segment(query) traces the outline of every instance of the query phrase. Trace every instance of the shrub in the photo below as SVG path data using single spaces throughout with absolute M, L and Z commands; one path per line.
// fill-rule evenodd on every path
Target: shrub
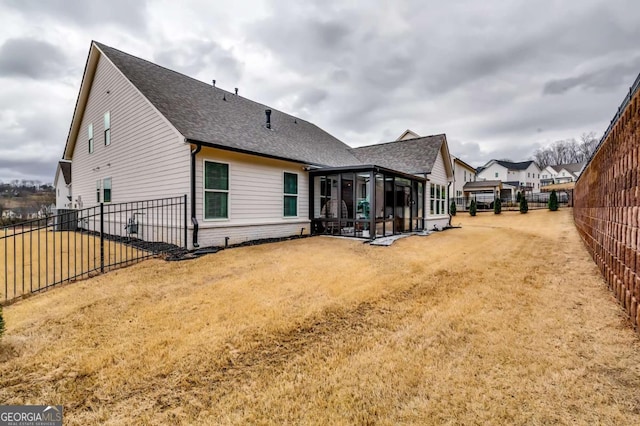
M 528 203 L 525 196 L 521 196 L 519 206 L 520 213 L 522 213 L 524 214 L 528 212 Z
M 549 198 L 548 207 L 550 211 L 557 211 L 558 209 L 558 198 L 555 190 L 552 190 L 552 191 Z
M 456 216 L 457 211 L 456 204 L 454 200 L 452 200 L 451 203 L 450 208 L 450 212 L 451 216 Z
M 5 325 L 2 313 L 2 306 L 0 306 L 0 339 L 1 339 L 3 334 L 4 334 L 5 329 Z
M 477 210 L 476 201 L 474 200 L 472 200 L 470 205 L 469 212 L 471 216 L 476 216 Z
M 518 191 L 516 195 L 516 202 L 520 203 L 521 199 L 522 199 L 522 195 L 520 191 Z
M 494 214 L 500 214 L 502 209 L 501 203 L 501 199 L 499 197 L 495 199 L 494 204 Z

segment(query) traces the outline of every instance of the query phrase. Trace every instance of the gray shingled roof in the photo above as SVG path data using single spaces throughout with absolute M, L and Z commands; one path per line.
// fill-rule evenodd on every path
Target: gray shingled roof
M 496 160 L 497 163 L 510 170 L 526 170 L 534 161 L 513 162 L 498 160 Z
M 355 148 L 351 151 L 362 163 L 373 164 L 391 169 L 413 174 L 430 173 L 437 158 L 438 153 L 445 141 L 445 134 L 396 141 Z
M 582 168 L 585 164 L 585 162 L 580 162 L 582 163 L 573 163 L 557 165 L 553 165 L 549 166 L 552 167 L 556 172 L 560 172 L 563 168 L 564 169 L 574 174 L 577 174 Z
M 168 120 L 183 135 L 188 139 L 231 149 L 325 166 L 343 166 L 360 164 L 347 145 L 313 124 L 303 120 L 189 77 L 99 43 L 93 42 Z M 265 109 L 271 109 L 272 131 L 265 127 Z
M 486 181 L 480 181 L 466 182 L 463 187 L 463 189 L 475 189 L 479 188 L 496 187 L 501 186 L 502 182 L 499 180 L 488 180 Z

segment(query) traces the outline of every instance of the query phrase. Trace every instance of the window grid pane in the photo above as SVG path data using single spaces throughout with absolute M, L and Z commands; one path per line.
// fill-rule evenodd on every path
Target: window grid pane
M 284 195 L 284 216 L 297 216 L 297 196 Z
M 228 193 L 224 192 L 205 191 L 205 219 L 209 219 L 228 218 Z
M 224 190 L 228 190 L 228 165 L 226 164 L 210 162 L 205 162 L 205 189 Z
M 297 174 L 287 173 L 285 171 L 284 176 L 284 193 L 287 194 L 298 194 L 298 178 Z

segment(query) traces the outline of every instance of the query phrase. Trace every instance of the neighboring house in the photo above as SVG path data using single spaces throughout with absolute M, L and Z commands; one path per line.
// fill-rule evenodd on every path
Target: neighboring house
M 71 174 L 71 161 L 67 160 L 60 160 L 58 165 L 54 182 L 54 187 L 56 195 L 56 200 L 55 207 L 59 210 L 75 208 L 72 201 Z
M 21 215 L 13 211 L 13 210 L 6 209 L 2 211 L 2 218 L 4 219 L 8 219 L 21 218 Z
M 536 193 L 540 191 L 540 187 L 541 171 L 538 165 L 533 161 L 513 162 L 498 160 L 490 160 L 486 165 L 478 169 L 477 174 L 477 180 L 499 180 L 509 185 L 517 188 L 517 191 L 524 191 Z
M 409 129 L 407 129 L 395 140 L 398 141 L 417 138 L 421 137 L 420 136 L 420 135 L 416 133 Z
M 77 208 L 94 206 L 100 203 L 117 203 L 187 195 L 189 223 L 188 247 L 223 245 L 226 237 L 231 244 L 264 238 L 282 237 L 312 232 L 373 238 L 382 235 L 444 226 L 447 222 L 446 187 L 453 177 L 445 135 L 404 140 L 354 149 L 311 123 L 218 88 L 96 42 L 92 42 L 62 162 L 71 162 L 73 181 L 72 201 Z
M 476 181 L 476 169 L 460 159 L 452 155 L 452 162 L 454 174 L 454 181 L 450 188 L 449 194 L 450 198 L 456 199 L 457 204 L 463 204 L 462 199 L 464 196 L 464 187 L 466 183 Z
M 545 186 L 555 184 L 560 184 L 578 181 L 577 180 L 585 166 L 586 162 L 579 163 L 574 163 L 558 165 L 551 165 L 546 167 L 541 173 L 541 186 Z

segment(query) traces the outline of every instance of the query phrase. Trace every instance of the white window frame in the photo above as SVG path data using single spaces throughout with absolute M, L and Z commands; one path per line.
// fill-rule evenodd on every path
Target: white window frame
M 228 162 L 211 159 L 203 159 L 202 164 L 202 215 L 203 221 L 212 222 L 225 222 L 231 220 L 231 198 L 230 194 L 231 182 L 231 164 Z M 228 175 L 227 179 L 228 185 L 228 190 L 206 189 L 206 164 L 207 162 L 227 165 Z M 220 192 L 227 193 L 227 218 L 206 218 L 205 192 Z
M 294 172 L 287 170 L 283 170 L 282 177 L 282 184 L 283 204 L 282 217 L 285 219 L 294 219 L 299 218 L 299 197 L 300 181 L 300 177 L 299 173 Z M 294 195 L 296 198 L 296 216 L 286 216 L 284 210 L 284 201 L 285 197 L 293 197 Z M 297 192 L 296 194 L 290 194 L 285 192 L 285 174 L 290 174 L 296 176 L 297 184 L 296 188 Z
M 111 143 L 111 120 L 110 111 L 106 111 L 104 115 L 104 145 L 108 147 Z
M 111 203 L 112 201 L 113 196 L 113 192 L 112 188 L 113 182 L 111 177 L 106 177 L 102 179 L 102 199 L 104 203 Z M 109 191 L 110 196 L 108 202 L 106 199 L 105 194 L 105 190 L 106 186 L 104 182 L 109 181 Z
M 88 137 L 88 153 L 90 154 L 94 153 L 95 148 L 94 144 L 93 123 L 89 123 L 87 127 Z

